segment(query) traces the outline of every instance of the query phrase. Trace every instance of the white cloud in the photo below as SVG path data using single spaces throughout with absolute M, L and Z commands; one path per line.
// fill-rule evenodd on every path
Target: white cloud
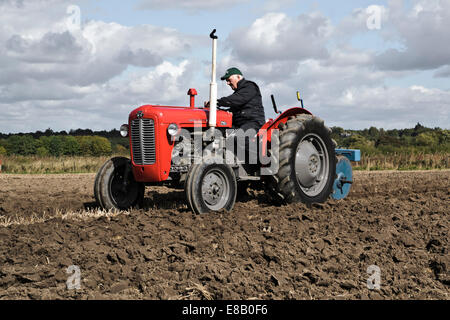
M 20 35 L 14 35 L 5 42 L 5 52 L 9 57 L 25 63 L 71 63 L 78 62 L 83 52 L 84 48 L 80 45 L 72 34 L 67 31 L 60 33 L 47 32 L 41 39 L 28 39 Z
M 0 29 L 0 65 L 4 71 L 0 74 L 0 85 L 14 81 L 53 79 L 74 85 L 85 86 L 94 83 L 102 83 L 122 73 L 130 65 L 147 67 L 158 66 L 164 59 L 177 57 L 181 52 L 185 53 L 189 51 L 192 45 L 197 45 L 198 41 L 196 37 L 186 35 L 173 29 L 146 25 L 127 27 L 113 22 L 107 23 L 100 21 L 90 21 L 77 27 L 69 22 L 72 13 L 66 9 L 70 8 L 70 1 L 41 0 L 39 1 L 9 1 L 1 3 L 2 17 L 2 25 Z
M 126 121 L 129 113 L 133 108 L 145 104 L 188 105 L 188 98 L 186 94 L 197 66 L 185 60 L 177 64 L 165 61 L 154 69 L 146 72 L 131 73 L 126 77 L 116 78 L 104 84 L 94 84 L 84 87 L 71 87 L 56 83 L 46 82 L 45 86 L 37 87 L 28 84 L 29 91 L 20 95 L 24 98 L 20 100 L 14 99 L 23 87 L 19 85 L 8 87 L 9 98 L 4 92 L 0 91 L 0 109 L 2 113 L 0 117 L 0 132 L 9 132 L 3 128 L 11 128 L 13 132 L 23 131 L 27 132 L 45 129 L 49 127 L 55 130 L 67 130 L 81 127 L 99 130 L 116 128 Z
M 234 56 L 243 61 L 251 61 L 255 63 L 266 63 L 275 60 L 292 60 L 299 61 L 310 58 L 326 58 L 328 54 L 325 44 L 331 33 L 332 28 L 328 19 L 321 15 L 316 13 L 308 14 L 302 14 L 295 18 L 291 18 L 283 13 L 269 13 L 254 21 L 250 27 L 239 28 L 232 31 L 228 39 L 231 44 Z
M 187 91 L 186 82 L 191 78 L 193 70 L 187 59 L 176 65 L 166 61 L 161 64 L 152 71 L 141 77 L 135 78 L 129 85 L 130 95 L 136 94 L 147 95 L 155 98 L 154 104 L 158 101 L 164 102 L 177 101 L 184 91 Z
M 435 78 L 441 78 L 450 77 L 450 65 L 447 65 L 437 70 L 434 75 Z
M 366 8 L 355 8 L 349 16 L 343 18 L 336 26 L 333 33 L 333 41 L 337 42 L 346 43 L 354 36 L 360 34 L 366 34 L 371 28 L 376 27 L 377 22 L 382 29 L 389 21 L 389 9 L 383 6 L 372 5 Z
M 403 45 L 404 49 L 392 48 L 387 50 L 376 57 L 375 62 L 379 68 L 387 70 L 432 70 L 450 64 L 450 32 L 450 1 L 446 0 L 421 0 L 416 2 L 412 9 L 408 13 L 400 1 L 391 2 L 389 13 L 389 25 L 387 25 L 384 34 L 387 39 L 395 39 Z

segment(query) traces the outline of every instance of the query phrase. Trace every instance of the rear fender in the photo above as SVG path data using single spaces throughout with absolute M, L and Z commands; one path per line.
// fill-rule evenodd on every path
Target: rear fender
M 312 115 L 312 113 L 307 110 L 303 108 L 294 107 L 294 108 L 289 109 L 284 112 L 278 116 L 275 120 L 271 119 L 265 123 L 258 133 L 260 137 L 262 144 L 262 154 L 266 156 L 267 144 L 271 142 L 272 134 L 273 130 L 277 129 L 281 123 L 286 123 L 291 116 L 295 116 L 299 114 L 305 114 Z

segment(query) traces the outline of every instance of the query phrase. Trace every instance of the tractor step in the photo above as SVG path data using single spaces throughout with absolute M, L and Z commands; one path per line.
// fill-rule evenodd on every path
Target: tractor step
M 262 179 L 258 176 L 242 176 L 237 179 L 237 181 L 259 181 Z

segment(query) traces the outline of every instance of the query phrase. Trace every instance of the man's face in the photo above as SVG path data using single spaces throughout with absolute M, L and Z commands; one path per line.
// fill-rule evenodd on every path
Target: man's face
M 237 88 L 237 85 L 239 81 L 239 79 L 238 75 L 232 75 L 226 80 L 227 84 L 228 85 L 234 90 L 238 89 Z

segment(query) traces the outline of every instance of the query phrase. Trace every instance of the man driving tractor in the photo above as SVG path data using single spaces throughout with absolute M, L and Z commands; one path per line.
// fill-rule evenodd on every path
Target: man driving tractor
M 245 131 L 249 129 L 253 129 L 257 131 L 265 124 L 265 115 L 264 108 L 262 104 L 262 97 L 259 88 L 256 83 L 245 79 L 242 73 L 239 69 L 232 67 L 227 70 L 224 76 L 221 77 L 221 80 L 226 80 L 227 84 L 231 87 L 234 92 L 232 95 L 217 100 L 217 104 L 219 108 L 233 113 L 233 128 L 237 129 L 241 129 Z M 206 102 L 205 107 L 209 107 L 209 102 Z

